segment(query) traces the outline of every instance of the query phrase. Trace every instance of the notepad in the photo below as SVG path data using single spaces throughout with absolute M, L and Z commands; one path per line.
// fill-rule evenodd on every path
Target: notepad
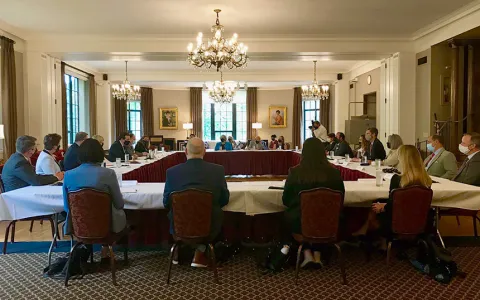
M 122 180 L 122 187 L 129 187 L 136 186 L 138 183 L 138 181 L 136 180 Z

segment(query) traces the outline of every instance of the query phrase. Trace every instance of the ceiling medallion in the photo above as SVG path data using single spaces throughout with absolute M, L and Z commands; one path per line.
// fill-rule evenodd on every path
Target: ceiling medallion
M 227 103 L 232 103 L 234 99 L 235 94 L 241 87 L 239 82 L 229 81 L 223 81 L 223 73 L 220 71 L 221 77 L 220 81 L 215 81 L 210 85 L 204 84 L 203 90 L 207 91 L 210 99 L 216 103 L 224 104 Z M 247 83 L 244 84 L 244 89 L 247 89 Z
M 125 81 L 120 85 L 116 84 L 112 86 L 112 94 L 115 99 L 122 100 L 131 101 L 135 101 L 140 99 L 140 87 L 135 85 L 132 86 L 128 80 L 128 61 L 125 61 L 125 65 L 126 65 L 125 69 L 126 77 Z
M 211 31 L 215 35 L 207 41 L 207 43 L 202 42 L 203 34 L 200 32 L 197 37 L 197 43 L 195 49 L 192 42 L 188 46 L 188 55 L 187 60 L 189 63 L 197 68 L 201 68 L 210 69 L 215 68 L 217 72 L 224 68 L 232 69 L 246 66 L 248 59 L 247 51 L 248 47 L 242 43 L 237 42 L 238 35 L 234 33 L 231 39 L 227 40 L 222 35 L 224 30 L 224 26 L 220 24 L 219 17 L 220 9 L 216 9 L 213 11 L 217 14 L 216 24 L 211 27 Z
M 305 100 L 325 100 L 329 98 L 329 86 L 327 85 L 320 85 L 317 83 L 316 76 L 316 62 L 318 61 L 314 61 L 314 80 L 311 85 L 306 86 L 306 85 L 302 86 L 302 99 Z

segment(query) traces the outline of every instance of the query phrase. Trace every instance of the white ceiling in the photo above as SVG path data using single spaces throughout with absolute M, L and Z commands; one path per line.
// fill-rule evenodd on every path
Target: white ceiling
M 71 34 L 126 35 L 190 35 L 195 36 L 198 31 L 208 32 L 210 27 L 215 21 L 214 8 L 221 8 L 220 21 L 225 26 L 227 35 L 236 32 L 241 36 L 300 34 L 347 36 L 367 36 L 410 37 L 413 33 L 459 9 L 474 0 L 335 0 L 224 0 L 220 1 L 202 0 L 86 0 L 80 1 L 60 0 L 0 0 L 0 20 L 26 32 L 35 33 Z
M 250 61 L 245 69 L 235 70 L 235 72 L 250 71 L 278 71 L 282 70 L 297 71 L 311 71 L 313 75 L 313 63 L 305 61 Z M 185 61 L 128 61 L 128 69 L 129 73 L 164 71 L 189 71 L 194 68 Z M 356 66 L 366 62 L 358 61 L 317 61 L 317 72 L 326 73 L 342 73 L 347 72 Z M 86 66 L 100 73 L 107 73 L 124 72 L 125 68 L 125 61 L 79 61 L 78 64 Z

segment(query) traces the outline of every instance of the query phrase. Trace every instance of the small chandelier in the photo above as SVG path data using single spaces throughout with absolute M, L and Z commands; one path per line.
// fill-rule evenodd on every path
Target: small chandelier
M 204 83 L 203 90 L 207 91 L 210 99 L 216 103 L 220 103 L 222 104 L 229 103 L 233 102 L 235 94 L 241 87 L 239 82 L 229 81 L 223 81 L 223 74 L 224 73 L 220 72 L 221 76 L 221 81 L 214 81 L 211 86 L 206 86 L 208 85 Z M 247 84 L 245 83 L 243 88 L 247 89 Z
M 329 98 L 329 86 L 327 85 L 320 85 L 317 83 L 316 76 L 316 62 L 318 61 L 314 61 L 314 80 L 311 85 L 306 86 L 306 85 L 302 86 L 302 99 L 307 100 L 325 100 Z
M 188 54 L 187 60 L 189 63 L 197 68 L 203 68 L 207 69 L 216 68 L 217 73 L 222 68 L 232 69 L 246 66 L 248 59 L 247 53 L 248 47 L 242 43 L 237 42 L 238 35 L 235 32 L 230 40 L 225 39 L 222 35 L 225 26 L 220 25 L 219 17 L 220 9 L 216 9 L 213 11 L 217 14 L 216 24 L 211 27 L 211 31 L 215 35 L 205 44 L 202 39 L 203 35 L 201 32 L 198 34 L 196 47 L 195 49 L 192 42 L 187 46 Z
M 126 65 L 125 69 L 126 77 L 125 81 L 120 85 L 116 84 L 112 86 L 112 94 L 115 99 L 122 100 L 131 101 L 135 101 L 140 99 L 140 87 L 135 85 L 132 86 L 128 80 L 128 61 L 125 61 L 125 65 Z

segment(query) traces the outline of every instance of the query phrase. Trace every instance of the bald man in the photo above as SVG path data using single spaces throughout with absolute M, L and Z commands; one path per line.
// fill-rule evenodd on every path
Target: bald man
M 205 162 L 203 159 L 205 152 L 204 142 L 199 138 L 193 138 L 188 141 L 185 152 L 187 157 L 187 162 L 182 164 L 177 165 L 168 169 L 166 175 L 166 179 L 163 202 L 165 208 L 170 210 L 169 217 L 171 221 L 170 233 L 174 234 L 173 227 L 173 220 L 170 195 L 173 192 L 181 191 L 192 188 L 213 192 L 213 198 L 210 239 L 213 241 L 220 233 L 223 221 L 223 213 L 222 208 L 229 203 L 229 191 L 226 184 L 224 167 L 223 166 Z M 193 267 L 208 267 L 208 260 L 205 255 L 205 245 L 197 246 L 194 258 L 191 265 Z M 174 264 L 178 263 L 174 256 Z
M 264 145 L 262 141 L 260 136 L 256 136 L 255 139 L 250 141 L 247 147 L 247 150 L 265 150 L 267 149 L 266 145 Z

